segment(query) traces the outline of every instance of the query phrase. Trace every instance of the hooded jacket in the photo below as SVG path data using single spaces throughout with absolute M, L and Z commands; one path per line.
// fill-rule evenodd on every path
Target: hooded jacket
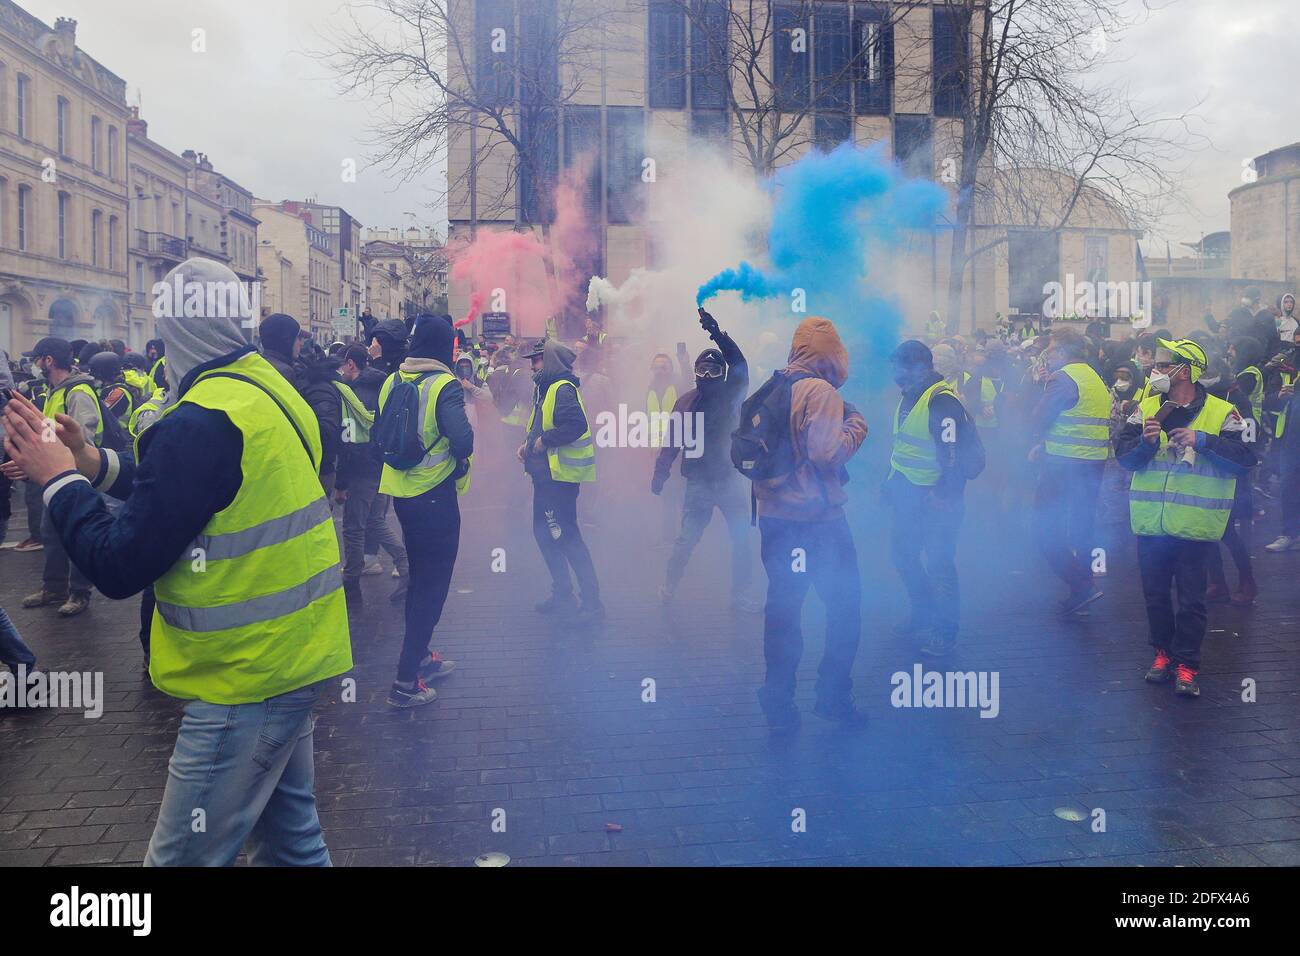
M 680 468 L 682 476 L 688 480 L 723 481 L 738 477 L 730 458 L 730 435 L 739 425 L 739 410 L 748 390 L 749 378 L 747 362 L 743 353 L 729 335 L 721 331 L 715 340 L 719 348 L 706 350 L 697 356 L 696 363 L 707 358 L 726 368 L 725 379 L 697 380 L 696 386 L 680 397 L 672 410 L 683 416 L 698 412 L 703 415 L 703 434 L 694 438 L 701 443 L 699 457 L 683 456 Z M 655 459 L 655 482 L 661 484 L 669 477 L 672 465 L 682 448 L 676 420 L 670 420 L 663 447 Z
M 377 485 L 382 472 L 382 460 L 375 455 L 369 443 L 341 442 L 336 472 L 336 489 L 347 490 L 354 482 L 369 480 Z M 377 413 L 379 395 L 387 376 L 377 369 L 369 366 L 361 370 L 356 380 L 346 383 L 370 412 Z
M 823 521 L 841 518 L 847 497 L 842 486 L 848 481 L 843 466 L 859 449 L 867 434 L 867 423 L 861 414 L 844 402 L 838 391 L 848 377 L 848 354 L 833 324 L 825 318 L 810 316 L 801 322 L 793 336 L 786 372 L 810 375 L 792 384 L 790 425 L 796 469 L 790 474 L 767 482 L 754 482 L 759 516 L 800 521 Z
M 336 360 L 327 358 L 319 360 L 300 361 L 295 368 L 298 391 L 314 412 L 319 426 L 322 447 L 321 476 L 325 477 L 334 474 L 342 444 L 342 398 L 334 383 L 339 381 Z
M 542 370 L 534 375 L 533 420 L 527 436 L 528 451 L 524 461 L 525 471 L 535 480 L 551 480 L 550 467 L 545 450 L 539 453 L 532 451 L 533 439 L 540 437 L 544 448 L 554 448 L 570 444 L 580 438 L 588 428 L 586 416 L 579 402 L 577 390 L 581 382 L 573 371 L 575 356 L 572 350 L 554 340 L 547 340 L 544 345 Z M 574 383 L 575 389 L 562 388 L 557 393 L 552 428 L 548 431 L 543 430 L 542 402 L 551 385 L 560 380 Z

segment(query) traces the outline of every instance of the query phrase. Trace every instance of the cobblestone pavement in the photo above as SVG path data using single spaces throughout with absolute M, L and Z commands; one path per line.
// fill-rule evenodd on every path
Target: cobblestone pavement
M 400 642 L 400 614 L 384 599 L 394 583 L 388 576 L 365 578 L 367 607 L 353 618 L 356 701 L 347 703 L 339 680 L 320 709 L 316 735 L 318 797 L 327 840 L 336 865 L 467 865 L 481 852 L 502 851 L 517 865 L 872 864 L 1260 865 L 1300 864 L 1300 711 L 1296 582 L 1300 554 L 1264 554 L 1266 520 L 1255 544 L 1262 594 L 1254 609 L 1213 606 L 1199 701 L 1183 701 L 1140 680 L 1150 658 L 1130 536 L 1115 535 L 1102 599 L 1088 617 L 1064 624 L 1054 612 L 1059 590 L 1025 543 L 1024 521 L 968 517 L 961 550 L 965 622 L 959 654 L 945 669 L 997 672 L 1000 692 L 997 717 L 984 720 L 975 709 L 894 708 L 890 677 L 922 660 L 892 629 L 906 611 L 870 505 L 853 518 L 867 584 L 862 648 L 855 669 L 857 701 L 872 719 L 866 731 L 846 732 L 810 714 L 812 683 L 821 649 L 821 605 L 809 598 L 799 692 L 804 729 L 788 741 L 769 738 L 753 693 L 762 677 L 761 617 L 725 609 L 727 550 L 719 521 L 710 528 L 671 612 L 654 599 L 667 551 L 651 545 L 661 528 L 652 499 L 626 513 L 595 506 L 584 491 L 583 512 L 602 515 L 604 526 L 586 529 L 604 582 L 609 620 L 590 633 L 550 626 L 533 611 L 545 575 L 524 515 L 491 508 L 481 495 L 467 499 L 460 560 L 437 645 L 461 667 L 441 685 L 435 705 L 397 712 L 384 705 Z M 180 708 L 143 677 L 136 635 L 137 602 L 95 598 L 91 611 L 72 622 L 18 605 L 38 585 L 41 554 L 0 554 L 0 598 L 48 670 L 103 670 L 107 697 L 102 718 L 49 710 L 0 714 L 0 865 L 137 864 L 142 860 L 162 792 Z M 492 549 L 505 548 L 506 572 L 491 571 Z M 1254 681 L 1256 702 L 1242 701 L 1246 679 Z

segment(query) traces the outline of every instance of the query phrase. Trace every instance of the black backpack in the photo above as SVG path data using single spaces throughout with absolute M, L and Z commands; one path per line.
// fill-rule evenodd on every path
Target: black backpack
M 795 382 L 812 376 L 807 373 L 787 373 L 779 371 L 742 403 L 740 414 L 740 426 L 732 433 L 731 448 L 732 463 L 741 474 L 752 481 L 767 480 L 792 473 L 795 469 L 793 442 L 790 425 L 792 387 Z
M 427 372 L 410 381 L 403 380 L 395 373 L 392 387 L 370 433 L 370 440 L 375 456 L 396 470 L 410 470 L 421 463 L 432 446 L 425 447 L 419 429 L 420 404 L 421 400 L 420 385 L 432 375 L 445 373 Z

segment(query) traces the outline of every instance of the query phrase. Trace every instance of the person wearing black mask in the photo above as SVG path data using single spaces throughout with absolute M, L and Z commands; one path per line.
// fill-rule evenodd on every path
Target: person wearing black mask
M 390 375 L 396 372 L 405 357 L 408 338 L 407 326 L 400 320 L 387 319 L 375 324 L 369 335 L 368 353 L 373 367 L 386 375 Z
M 656 496 L 661 494 L 679 450 L 684 450 L 680 471 L 686 482 L 681 528 L 668 561 L 665 584 L 658 589 L 661 603 L 670 604 L 691 556 L 711 520 L 715 508 L 722 514 L 731 538 L 732 570 L 732 608 L 753 612 L 760 609 L 747 595 L 752 578 L 752 563 L 748 541 L 746 492 L 729 456 L 730 434 L 737 427 L 739 410 L 748 389 L 748 368 L 743 352 L 710 314 L 700 309 L 700 323 L 717 347 L 703 350 L 694 362 L 695 387 L 680 397 L 674 405 L 662 449 L 658 452 L 650 489 Z
M 315 358 L 313 353 L 306 353 L 299 323 L 288 314 L 276 313 L 266 318 L 259 327 L 260 351 L 263 357 L 292 384 L 310 405 L 317 419 L 322 447 L 320 475 L 327 497 L 333 496 L 336 465 L 342 441 L 342 401 L 334 383 L 338 380 L 336 363 Z

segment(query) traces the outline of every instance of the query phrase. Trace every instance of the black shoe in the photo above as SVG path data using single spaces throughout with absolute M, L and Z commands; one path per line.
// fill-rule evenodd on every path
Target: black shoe
M 576 604 L 572 596 L 568 595 L 563 596 L 552 594 L 549 598 L 535 605 L 535 611 L 544 614 L 552 614 L 571 611 L 575 608 Z
M 776 695 L 763 686 L 758 691 L 758 698 L 770 731 L 774 733 L 792 733 L 798 731 L 801 725 L 801 715 L 792 698 Z
M 395 605 L 404 603 L 408 593 L 408 579 L 403 577 L 398 585 L 389 597 L 389 602 Z
M 1193 698 L 1199 697 L 1200 691 L 1197 679 L 1198 671 L 1180 663 L 1175 670 L 1176 681 L 1175 692 L 1177 696 Z
M 867 722 L 867 716 L 856 708 L 850 698 L 833 703 L 826 701 L 818 701 L 813 708 L 813 713 L 821 718 L 839 723 L 847 727 L 864 727 Z
M 1079 613 L 1103 596 L 1103 592 L 1094 586 L 1085 591 L 1073 594 L 1062 602 L 1061 607 L 1062 613 L 1067 615 Z
M 364 606 L 364 600 L 359 579 L 345 579 L 343 585 L 344 594 L 346 603 L 355 607 L 360 607 Z
M 579 623 L 586 624 L 593 624 L 601 622 L 605 619 L 606 611 L 604 605 L 599 602 L 588 604 L 583 604 L 577 613 L 576 618 Z

